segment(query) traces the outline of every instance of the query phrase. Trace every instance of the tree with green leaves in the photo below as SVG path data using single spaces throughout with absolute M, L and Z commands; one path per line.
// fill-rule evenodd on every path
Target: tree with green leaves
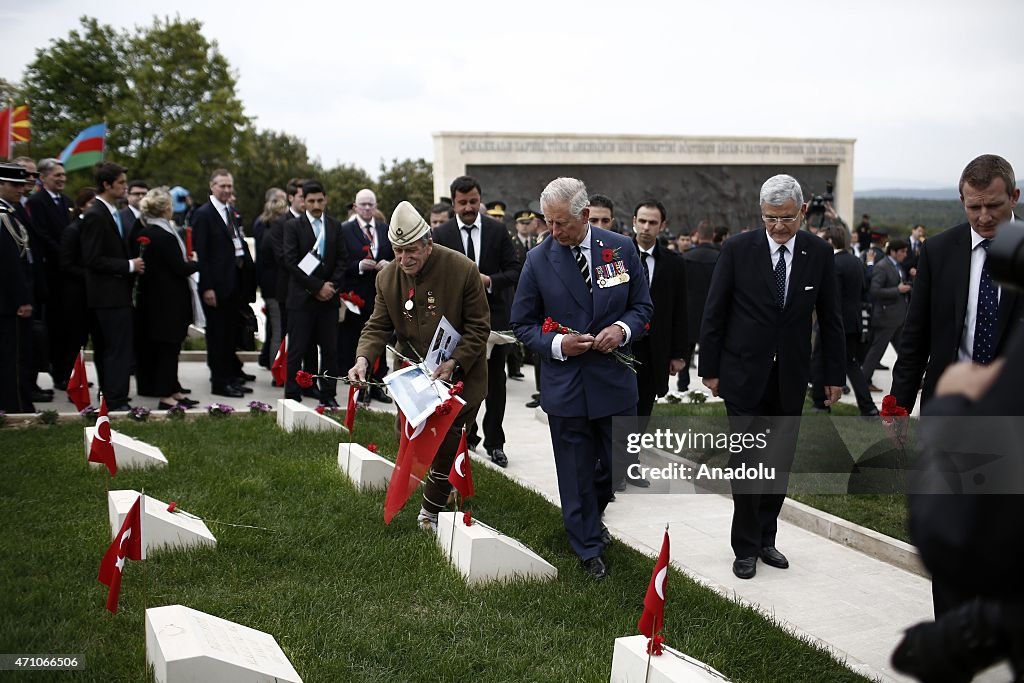
M 287 180 L 293 177 L 310 178 L 316 176 L 315 166 L 309 162 L 306 144 L 297 137 L 284 133 L 265 130 L 259 131 L 249 128 L 242 135 L 234 161 L 229 167 L 233 172 L 237 205 L 248 227 L 263 210 L 264 195 L 267 189 L 274 186 L 284 189 Z
M 321 181 L 330 200 L 329 213 L 342 221 L 346 220 L 345 205 L 354 202 L 356 194 L 359 190 L 366 188 L 374 189 L 375 185 L 371 177 L 362 169 L 354 165 L 342 164 L 330 169 L 324 170 L 318 168 L 312 177 Z
M 388 217 L 398 203 L 404 200 L 408 201 L 416 207 L 424 216 L 434 201 L 432 165 L 423 158 L 401 160 L 393 159 L 390 168 L 381 162 L 379 182 L 375 185 L 378 205 Z
M 235 159 L 235 152 L 249 123 L 235 94 L 235 80 L 225 56 L 201 34 L 201 21 L 155 18 L 151 26 L 119 31 L 88 17 L 81 18 L 81 28 L 39 50 L 26 71 L 24 89 L 32 118 L 31 154 L 38 157 L 55 156 L 86 126 L 104 121 L 108 124 L 107 158 L 127 166 L 132 177 L 144 178 L 153 184 L 186 185 L 201 198 L 210 171 L 219 166 L 231 166 Z

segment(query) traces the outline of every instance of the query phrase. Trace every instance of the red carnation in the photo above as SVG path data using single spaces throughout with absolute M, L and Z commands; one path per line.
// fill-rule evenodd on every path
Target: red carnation
M 323 415 L 324 415 L 325 411 L 325 406 L 321 404 L 317 406 L 315 410 L 318 414 Z
M 559 330 L 559 325 L 550 317 L 546 317 L 542 325 L 542 333 L 546 333 Z
M 370 245 L 364 245 L 362 249 L 363 253 L 368 255 L 371 253 L 371 249 Z
M 645 323 L 645 331 L 649 331 L 650 329 L 650 325 L 649 323 Z
M 647 653 L 654 656 L 659 656 L 663 654 L 664 637 L 659 634 L 648 640 Z
M 434 411 L 436 415 L 443 416 L 448 415 L 451 411 L 451 407 L 450 403 L 451 399 L 443 402 L 436 407 Z
M 140 246 L 144 247 L 149 246 L 151 242 L 150 238 L 143 236 L 139 236 L 136 241 Z
M 313 375 L 305 371 L 300 370 L 296 374 L 295 381 L 301 388 L 305 389 L 310 388 L 313 384 Z
M 378 447 L 376 443 L 372 442 L 369 442 L 366 447 L 369 452 L 373 453 L 377 453 L 378 451 Z
M 407 298 L 409 299 L 413 299 L 414 297 L 414 288 L 409 288 Z
M 881 415 L 895 415 L 895 409 L 899 407 L 895 396 L 889 394 L 883 398 L 881 406 Z
M 609 263 L 613 261 L 615 257 L 614 250 L 610 248 L 606 248 L 602 250 L 602 259 L 604 263 Z
M 361 308 L 365 306 L 365 300 L 357 294 L 353 294 L 351 300 L 356 306 Z
M 463 517 L 463 522 L 465 526 L 471 526 L 473 522 L 472 521 L 471 513 L 469 511 L 465 511 Z
M 172 513 L 175 512 L 175 511 L 177 504 L 175 501 L 171 501 L 167 507 L 167 511 Z
M 460 380 L 459 382 L 458 382 L 450 388 L 449 393 L 450 396 L 458 396 L 463 394 L 464 388 L 464 382 Z

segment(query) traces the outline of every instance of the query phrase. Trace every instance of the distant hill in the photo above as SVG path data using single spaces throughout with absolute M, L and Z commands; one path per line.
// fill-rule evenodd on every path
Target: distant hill
M 954 186 L 950 188 L 928 189 L 904 189 L 896 188 L 855 191 L 854 195 L 855 199 L 882 198 L 900 198 L 934 200 L 959 200 L 959 195 Z
M 863 196 L 856 192 L 854 203 L 854 227 L 860 222 L 861 215 L 867 213 L 871 218 L 872 225 L 886 228 L 892 236 L 907 236 L 913 226 L 920 223 L 926 226 L 928 235 L 933 235 L 947 228 L 963 222 L 965 218 L 963 208 L 958 199 L 903 198 L 884 196 Z M 941 191 L 919 190 L 919 192 L 947 192 Z

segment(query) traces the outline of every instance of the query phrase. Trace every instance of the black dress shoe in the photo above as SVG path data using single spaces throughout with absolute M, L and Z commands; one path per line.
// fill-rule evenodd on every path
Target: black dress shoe
M 231 387 L 243 394 L 248 394 L 253 393 L 253 389 L 243 384 L 232 384 Z
M 321 399 L 320 405 L 329 408 L 338 408 L 340 407 L 337 401 L 334 397 L 330 397 L 326 399 Z
M 212 386 L 211 394 L 221 396 L 236 398 L 242 398 L 245 394 L 237 387 L 233 385 Z
M 523 373 L 519 372 L 520 373 L 509 373 L 508 377 L 511 379 L 518 380 L 522 380 L 526 377 Z
M 113 403 L 108 405 L 108 412 L 126 412 L 132 410 L 132 406 L 126 402 L 121 403 Z
M 493 462 L 500 467 L 505 468 L 508 464 L 508 459 L 502 448 L 489 448 L 485 449 L 488 455 Z
M 393 401 L 384 391 L 381 387 L 372 386 L 368 394 L 370 399 L 386 404 L 391 404 Z
M 186 409 L 195 407 L 195 406 L 199 405 L 199 401 L 187 398 L 183 398 L 181 399 L 177 399 L 177 403 L 184 406 Z
M 51 393 L 47 393 L 44 391 L 31 391 L 30 398 L 33 403 L 41 403 L 52 402 L 54 399 L 54 395 Z
M 761 560 L 766 564 L 773 567 L 781 569 L 785 569 L 789 567 L 789 563 L 787 558 L 773 546 L 761 548 L 760 555 Z
M 539 399 L 535 399 L 525 404 L 525 407 L 530 408 L 536 408 L 540 406 L 540 403 Z
M 606 525 L 602 524 L 601 533 L 601 538 L 602 542 L 606 548 L 612 544 L 613 540 L 609 530 Z
M 627 486 L 625 478 L 619 481 L 615 488 L 615 492 L 621 492 L 625 491 Z
M 249 374 L 242 372 L 238 379 L 241 381 L 251 382 L 256 380 L 256 375 Z
M 597 556 L 586 560 L 582 560 L 581 564 L 584 571 L 593 578 L 597 580 L 602 580 L 608 576 L 608 570 L 601 556 Z
M 629 485 L 640 488 L 648 488 L 651 486 L 650 482 L 645 479 L 641 477 L 627 477 L 625 480 Z
M 179 387 L 178 392 L 178 393 L 189 394 L 193 391 L 189 388 Z
M 159 401 L 157 408 L 160 410 L 168 410 L 175 407 L 177 405 L 179 405 L 186 409 L 193 407 L 194 404 L 192 405 L 187 404 L 180 400 L 177 404 L 171 404 L 161 401 Z
M 756 573 L 756 557 L 749 557 L 745 558 L 738 558 L 734 561 L 732 569 L 735 576 L 741 579 L 750 579 L 754 577 Z
M 871 411 L 861 412 L 861 417 L 878 417 L 880 414 L 877 409 L 872 409 Z

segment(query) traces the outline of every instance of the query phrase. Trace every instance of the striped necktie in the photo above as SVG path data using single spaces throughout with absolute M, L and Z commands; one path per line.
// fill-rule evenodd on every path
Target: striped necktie
M 590 269 L 586 259 L 582 252 L 582 248 L 578 245 L 572 248 L 575 258 L 578 267 L 586 285 L 588 292 L 592 292 L 592 283 Z

